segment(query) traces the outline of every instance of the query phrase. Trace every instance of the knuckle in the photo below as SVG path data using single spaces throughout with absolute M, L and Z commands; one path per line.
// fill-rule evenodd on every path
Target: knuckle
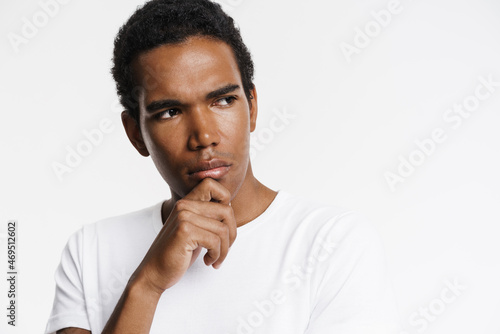
M 191 216 L 191 212 L 186 210 L 181 210 L 180 212 L 179 210 L 177 217 L 179 222 L 185 222 L 189 220 Z
M 219 223 L 217 229 L 218 235 L 226 236 L 229 235 L 229 228 L 226 224 L 222 223 Z
M 218 253 L 220 248 L 222 238 L 218 235 L 213 234 L 212 240 L 213 246 L 214 244 L 214 248 Z
M 177 234 L 184 235 L 188 235 L 191 233 L 192 225 L 187 221 L 182 221 L 178 223 Z
M 188 200 L 184 199 L 181 199 L 177 201 L 174 206 L 174 209 L 178 211 L 186 210 L 188 206 Z
M 204 190 L 208 189 L 212 187 L 215 181 L 211 178 L 205 178 L 200 182 L 199 187 Z
M 222 228 L 225 235 L 229 235 L 230 231 L 230 227 L 226 224 L 222 224 Z

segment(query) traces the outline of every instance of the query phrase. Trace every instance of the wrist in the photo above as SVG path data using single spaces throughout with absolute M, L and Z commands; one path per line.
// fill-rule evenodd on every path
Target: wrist
M 147 275 L 134 273 L 129 280 L 126 289 L 129 293 L 140 296 L 149 297 L 148 299 L 153 300 L 159 300 L 164 290 L 155 285 L 150 279 L 148 279 Z

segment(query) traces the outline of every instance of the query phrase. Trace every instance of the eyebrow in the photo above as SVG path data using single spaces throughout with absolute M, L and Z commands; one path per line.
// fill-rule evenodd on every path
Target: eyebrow
M 162 100 L 154 101 L 146 106 L 146 111 L 150 113 L 152 113 L 158 110 L 162 109 L 166 109 L 181 105 L 182 104 L 179 100 L 169 99 L 165 99 L 167 100 Z
M 152 102 L 146 106 L 146 110 L 148 113 L 152 113 L 158 110 L 162 109 L 166 109 L 181 105 L 183 104 L 181 101 L 173 99 L 163 99 L 165 100 L 160 100 Z M 233 92 L 241 87 L 236 84 L 229 84 L 210 92 L 206 95 L 206 100 L 210 99 Z
M 206 96 L 206 100 L 211 99 L 215 97 L 227 94 L 233 92 L 238 89 L 240 88 L 240 86 L 236 84 L 229 84 L 227 85 L 209 93 Z

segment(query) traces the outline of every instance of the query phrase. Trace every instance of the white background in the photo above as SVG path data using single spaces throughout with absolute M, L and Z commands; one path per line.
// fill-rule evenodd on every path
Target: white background
M 500 157 L 500 86 L 456 127 L 442 118 L 450 108 L 472 98 L 481 76 L 500 82 L 500 2 L 491 0 L 400 0 L 398 10 L 384 28 L 370 14 L 388 8 L 389 1 L 309 1 L 219 0 L 238 23 L 254 58 L 259 102 L 259 115 L 252 162 L 256 177 L 272 189 L 300 193 L 323 202 L 359 210 L 372 219 L 386 244 L 387 259 L 405 333 L 499 333 L 500 293 L 500 227 Z M 60 5 L 58 11 L 43 24 L 43 10 L 38 1 L 2 1 L 0 8 L 1 179 L 0 210 L 1 241 L 0 326 L 0 333 L 42 333 L 49 315 L 54 295 L 54 273 L 67 238 L 82 225 L 105 217 L 147 207 L 171 195 L 149 158 L 142 158 L 131 146 L 123 130 L 110 71 L 113 39 L 118 29 L 142 1 L 120 1 L 72 0 Z M 8 219 L 18 219 L 18 328 L 7 327 L 6 245 L 5 231 Z M 54 162 L 65 164 L 66 155 L 85 140 L 84 131 L 95 130 L 103 119 L 110 119 L 114 129 L 74 168 L 59 179 L 53 169 Z M 387 172 L 397 173 L 400 159 L 414 157 L 421 164 L 391 190 L 385 176 Z M 447 139 L 427 155 L 418 155 L 415 141 L 428 139 L 435 128 L 442 128 Z M 371 28 L 369 41 L 349 58 L 341 50 L 342 42 L 355 46 L 357 31 Z M 21 36 L 25 19 L 31 22 L 38 17 L 39 31 L 15 48 L 8 37 Z M 294 114 L 283 127 L 271 129 L 277 112 Z M 446 279 L 462 286 L 454 296 L 447 290 Z M 441 297 L 444 290 L 454 301 L 445 303 Z

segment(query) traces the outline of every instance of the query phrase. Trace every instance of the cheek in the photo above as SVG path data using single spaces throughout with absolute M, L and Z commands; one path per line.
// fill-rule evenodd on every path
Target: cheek
M 181 161 L 179 158 L 182 151 L 181 137 L 177 130 L 171 128 L 167 129 L 161 126 L 152 126 L 147 129 L 148 133 L 148 137 L 146 141 L 146 144 L 153 160 L 157 165 L 159 164 L 162 170 L 170 171 L 176 162 Z
M 243 110 L 237 113 L 235 113 L 227 117 L 222 118 L 219 127 L 222 139 L 225 143 L 222 144 L 225 146 L 229 145 L 229 146 L 233 147 L 233 153 L 238 155 L 242 155 L 247 154 L 250 138 L 250 122 L 248 112 Z

